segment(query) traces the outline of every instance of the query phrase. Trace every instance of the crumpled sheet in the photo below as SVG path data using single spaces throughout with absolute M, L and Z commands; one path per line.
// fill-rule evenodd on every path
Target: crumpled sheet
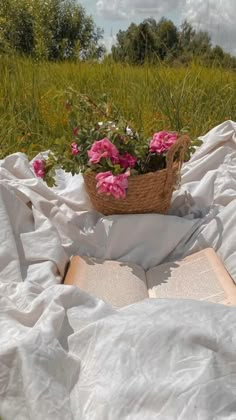
M 236 420 L 236 334 L 235 330 L 236 308 L 188 300 L 148 300 L 117 310 L 75 287 L 60 285 L 69 256 L 75 253 L 138 263 L 146 269 L 165 261 L 171 260 L 209 246 L 213 246 L 236 282 L 236 122 L 227 121 L 212 130 L 202 138 L 204 143 L 182 169 L 182 187 L 174 193 L 170 215 L 130 215 L 106 217 L 93 211 L 85 192 L 81 175 L 73 177 L 58 170 L 58 187 L 50 190 L 41 180 L 36 178 L 26 157 L 19 153 L 9 156 L 0 163 L 0 413 L 3 420 L 65 420 L 155 420 Z

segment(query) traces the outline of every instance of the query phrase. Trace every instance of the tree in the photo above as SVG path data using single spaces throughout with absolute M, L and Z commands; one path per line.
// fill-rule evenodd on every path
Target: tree
M 174 53 L 176 50 L 178 43 L 178 35 L 176 26 L 175 26 L 171 20 L 168 20 L 164 18 L 162 18 L 157 25 L 156 29 L 157 37 L 158 53 L 159 57 L 163 60 L 167 55 L 167 54 Z
M 225 56 L 223 49 L 218 45 L 216 45 L 213 49 L 212 47 L 211 55 L 211 59 L 218 60 L 223 60 L 224 58 L 224 54 Z
M 1 50 L 8 51 L 11 49 L 20 51 L 24 54 L 31 54 L 33 50 L 34 46 L 33 27 L 33 19 L 30 13 L 29 8 L 26 2 L 21 1 L 18 4 L 16 0 L 0 0 L 0 46 Z
M 211 38 L 207 31 L 200 31 L 196 33 L 195 34 L 191 43 L 191 49 L 195 56 L 196 55 L 201 56 L 209 54 L 211 49 Z
M 139 64 L 143 64 L 146 61 L 150 61 L 154 59 L 157 52 L 157 48 L 156 23 L 153 19 L 146 19 L 141 24 L 136 27 L 135 35 L 132 40 L 132 47 L 133 61 Z
M 196 33 L 190 23 L 189 23 L 185 20 L 180 27 L 181 29 L 179 33 L 179 49 L 183 51 L 188 51 L 192 50 L 192 42 Z
M 236 68 L 236 58 L 224 52 L 220 46 L 211 47 L 211 37 L 207 31 L 196 31 L 189 22 L 184 21 L 179 30 L 176 27 L 171 20 L 163 18 L 158 22 L 151 18 L 148 18 L 138 25 L 133 23 L 130 25 L 126 31 L 119 31 L 117 35 L 117 44 L 113 46 L 111 55 L 114 60 L 136 64 L 142 64 L 146 62 L 156 62 L 163 59 L 168 64 L 172 63 L 176 65 L 181 64 L 188 65 L 195 57 L 205 65 L 210 65 L 214 62 L 225 67 L 232 68 Z
M 162 18 L 158 23 L 153 19 L 150 18 L 145 20 L 138 25 L 132 23 L 126 31 L 120 31 L 117 35 L 117 45 L 112 47 L 112 55 L 115 60 L 126 61 L 138 64 L 142 64 L 146 61 L 154 61 L 157 59 L 164 59 L 169 51 L 173 51 L 176 47 L 178 40 L 177 29 L 172 21 Z
M 210 52 L 211 48 L 211 39 L 209 34 L 205 31 L 200 31 L 196 32 L 193 28 L 190 23 L 185 20 L 181 26 L 181 29 L 179 33 L 179 48 L 182 53 L 190 53 L 195 56 L 201 56 Z
M 100 58 L 104 52 L 104 48 L 99 43 L 102 37 L 102 31 L 96 27 L 91 17 L 86 15 L 84 8 L 78 4 L 76 0 L 0 0 L 0 45 L 1 49 L 16 51 L 21 54 L 30 55 L 39 59 L 60 60 L 78 58 L 86 59 L 91 58 Z
M 137 37 L 138 27 L 136 24 L 132 23 L 131 24 L 127 30 L 128 31 L 122 31 L 120 30 L 117 35 L 117 45 L 112 47 L 112 55 L 116 62 L 117 61 L 130 62 L 134 64 L 137 63 L 137 58 L 136 54 L 135 47 L 137 47 Z

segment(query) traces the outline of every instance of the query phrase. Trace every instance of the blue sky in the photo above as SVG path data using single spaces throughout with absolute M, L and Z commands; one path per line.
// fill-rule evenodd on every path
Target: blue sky
M 127 29 L 130 23 L 134 22 L 138 23 L 149 17 L 154 17 L 157 21 L 163 16 L 170 18 L 178 27 L 185 18 L 197 29 L 207 30 L 211 35 L 213 44 L 218 44 L 228 51 L 236 54 L 236 26 L 235 22 L 236 10 L 236 0 L 79 0 L 79 2 L 85 9 L 87 13 L 92 15 L 96 24 L 104 29 L 104 41 L 109 50 L 111 44 L 115 42 L 115 36 L 119 29 Z

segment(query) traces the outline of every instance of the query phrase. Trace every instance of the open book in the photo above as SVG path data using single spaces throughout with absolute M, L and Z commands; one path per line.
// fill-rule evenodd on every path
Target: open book
M 184 298 L 201 300 L 232 305 L 236 304 L 236 286 L 217 255 L 212 248 L 208 248 L 177 261 L 164 263 L 152 268 L 145 272 L 139 265 L 108 260 L 100 260 L 89 257 L 76 256 L 72 257 L 69 268 L 64 279 L 64 284 L 75 285 L 87 292 L 100 298 L 109 303 L 115 307 L 120 307 L 148 298 Z

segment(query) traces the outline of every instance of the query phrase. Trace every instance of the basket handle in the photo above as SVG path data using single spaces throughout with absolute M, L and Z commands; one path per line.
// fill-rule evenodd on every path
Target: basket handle
M 172 169 L 174 161 L 175 154 L 180 150 L 180 154 L 178 159 L 179 171 L 181 167 L 184 159 L 184 156 L 189 147 L 191 141 L 188 135 L 181 135 L 168 151 L 166 157 L 167 178 L 166 180 L 165 189 L 164 187 L 165 192 L 169 189 L 172 179 Z

